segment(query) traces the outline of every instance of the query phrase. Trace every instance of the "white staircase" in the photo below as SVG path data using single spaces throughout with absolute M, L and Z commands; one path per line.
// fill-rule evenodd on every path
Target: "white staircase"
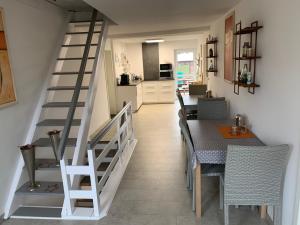
M 134 138 L 132 126 L 131 103 L 127 104 L 120 113 L 103 128 L 92 140 L 88 141 L 89 131 L 99 76 L 105 76 L 99 72 L 104 54 L 104 49 L 108 27 L 108 20 L 94 9 L 90 19 L 79 20 L 71 19 L 67 26 L 68 28 L 58 52 L 58 57 L 53 64 L 52 73 L 46 84 L 33 118 L 32 125 L 28 132 L 25 144 L 33 144 L 36 149 L 36 180 L 40 183 L 40 187 L 33 191 L 29 191 L 29 183 L 21 153 L 18 162 L 18 166 L 5 210 L 5 218 L 72 219 L 96 220 L 106 215 L 127 165 L 136 143 Z M 50 140 L 47 134 L 52 129 L 62 130 L 61 139 L 59 145 L 60 159 L 60 166 L 56 165 Z M 73 55 L 79 52 L 83 55 Z

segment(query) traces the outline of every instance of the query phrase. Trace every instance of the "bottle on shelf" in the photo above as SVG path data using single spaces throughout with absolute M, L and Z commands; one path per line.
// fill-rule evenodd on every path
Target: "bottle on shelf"
M 211 47 L 209 50 L 209 57 L 213 57 L 214 56 L 213 49 Z
M 209 68 L 210 72 L 212 70 L 214 70 L 213 60 L 210 60 Z
M 249 70 L 249 72 L 247 72 L 247 83 L 249 86 L 252 82 L 252 74 Z
M 240 79 L 241 83 L 247 83 L 247 76 L 248 70 L 248 66 L 245 62 L 243 69 L 242 68 L 241 78 L 240 76 L 241 80 Z
M 249 46 L 250 48 L 249 42 L 244 42 L 244 43 L 242 51 L 242 57 L 247 57 Z

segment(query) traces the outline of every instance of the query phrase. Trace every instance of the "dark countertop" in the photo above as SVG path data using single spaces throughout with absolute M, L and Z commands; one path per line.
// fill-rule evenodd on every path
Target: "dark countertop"
M 172 79 L 168 79 L 154 80 L 144 80 L 144 82 L 150 81 L 148 82 L 155 81 L 174 81 L 175 80 L 173 77 Z
M 136 86 L 142 82 L 142 80 L 137 80 L 135 81 L 129 81 L 131 82 L 127 85 L 116 85 L 119 86 Z

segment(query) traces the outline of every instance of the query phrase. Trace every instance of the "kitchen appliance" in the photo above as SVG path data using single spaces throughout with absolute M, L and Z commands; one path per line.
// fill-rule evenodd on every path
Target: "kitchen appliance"
M 160 74 L 159 78 L 160 80 L 163 79 L 173 79 L 173 73 L 172 64 L 160 64 Z
M 128 74 L 123 74 L 119 77 L 121 77 L 120 85 L 129 85 L 130 79 Z

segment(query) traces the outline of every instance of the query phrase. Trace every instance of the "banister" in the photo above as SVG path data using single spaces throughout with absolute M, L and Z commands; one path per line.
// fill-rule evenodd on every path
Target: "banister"
M 108 123 L 105 127 L 98 132 L 90 142 L 88 146 L 88 149 L 93 149 L 97 144 L 106 134 L 113 126 L 120 118 L 121 120 L 122 115 L 130 108 L 131 109 L 132 106 L 132 104 L 130 101 L 129 103 L 125 105 L 121 111 Z M 132 111 L 130 109 L 130 112 Z
M 98 12 L 94 8 L 92 15 L 92 19 L 90 24 L 88 33 L 84 50 L 83 57 L 80 67 L 79 72 L 76 83 L 74 92 L 72 98 L 71 104 L 68 113 L 64 128 L 62 134 L 58 149 L 59 150 L 61 159 L 62 159 L 64 154 L 71 127 L 79 97 L 84 75 L 89 55 L 90 48 L 92 41 L 94 30 Z

